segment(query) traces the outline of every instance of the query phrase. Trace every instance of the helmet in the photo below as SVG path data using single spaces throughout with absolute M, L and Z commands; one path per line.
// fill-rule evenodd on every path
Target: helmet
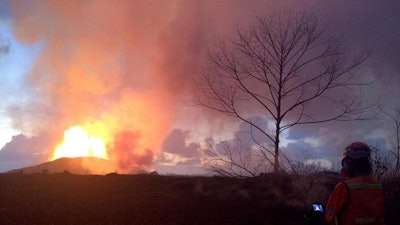
M 343 157 L 349 157 L 354 159 L 363 158 L 369 158 L 370 156 L 371 150 L 368 145 L 362 142 L 354 142 L 349 145 L 343 150 Z

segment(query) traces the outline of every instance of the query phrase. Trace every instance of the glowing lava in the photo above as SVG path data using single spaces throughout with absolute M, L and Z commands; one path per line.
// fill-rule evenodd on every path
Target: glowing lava
M 106 159 L 108 159 L 107 151 L 104 142 L 101 138 L 89 134 L 86 130 L 79 126 L 74 126 L 67 129 L 64 133 L 64 139 L 62 143 L 56 147 L 54 152 L 50 159 L 53 160 L 64 157 L 96 157 Z

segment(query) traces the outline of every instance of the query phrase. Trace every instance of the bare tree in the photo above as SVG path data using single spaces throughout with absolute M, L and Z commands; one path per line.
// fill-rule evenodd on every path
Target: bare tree
M 223 176 L 244 177 L 252 177 L 256 176 L 261 172 L 262 172 L 265 166 L 265 158 L 257 154 L 257 151 L 252 150 L 247 146 L 242 143 L 240 139 L 233 141 L 226 141 L 216 145 L 215 144 L 213 139 L 209 138 L 206 142 L 208 146 L 205 152 L 208 157 L 205 162 L 205 169 L 215 174 Z
M 369 52 L 365 51 L 359 54 L 355 54 L 340 45 L 340 41 L 329 35 L 327 23 L 321 23 L 315 15 L 303 12 L 290 12 L 286 11 L 274 16 L 268 20 L 264 18 L 257 18 L 253 26 L 248 29 L 237 28 L 235 34 L 232 39 L 222 41 L 209 51 L 209 60 L 199 77 L 195 92 L 195 102 L 199 105 L 222 113 L 235 118 L 248 124 L 251 128 L 251 132 L 255 146 L 261 151 L 261 155 L 266 161 L 272 163 L 274 173 L 280 170 L 280 146 L 281 136 L 284 131 L 296 125 L 312 124 L 335 121 L 361 120 L 364 112 L 368 111 L 370 107 L 351 95 L 345 93 L 354 92 L 355 88 L 370 84 L 357 79 L 353 70 L 360 65 L 367 59 Z M 252 119 L 256 115 L 261 115 L 275 124 L 273 130 L 260 126 L 259 121 Z M 228 159 L 226 163 L 233 165 L 237 162 Z
M 370 146 L 371 150 L 371 156 L 370 158 L 372 166 L 373 172 L 373 176 L 377 178 L 377 179 L 381 179 L 385 173 L 390 169 L 388 167 L 389 163 L 388 158 L 382 154 L 382 149 L 379 148 L 378 145 L 372 145 L 374 146 Z
M 390 151 L 393 154 L 395 161 L 394 171 L 393 172 L 395 177 L 399 172 L 400 170 L 400 108 L 395 108 L 397 109 L 392 110 L 392 112 L 387 112 L 382 108 L 381 107 L 381 111 L 389 121 L 390 123 L 394 124 L 395 134 L 395 139 L 396 141 L 395 146 L 397 148 Z

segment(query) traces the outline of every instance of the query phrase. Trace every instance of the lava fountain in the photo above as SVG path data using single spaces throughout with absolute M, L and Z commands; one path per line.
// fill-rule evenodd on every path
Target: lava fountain
M 64 132 L 64 139 L 62 143 L 55 148 L 55 150 L 49 160 L 53 160 L 64 157 L 96 157 L 106 159 L 108 159 L 108 155 L 103 139 L 99 137 L 89 134 L 86 130 L 79 126 L 72 126 Z

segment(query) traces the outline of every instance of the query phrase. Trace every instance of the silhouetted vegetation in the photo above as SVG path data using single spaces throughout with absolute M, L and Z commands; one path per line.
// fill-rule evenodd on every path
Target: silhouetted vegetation
M 394 129 L 395 139 L 395 149 L 390 149 L 389 152 L 391 153 L 391 157 L 394 162 L 393 171 L 394 175 L 398 175 L 400 172 L 400 107 L 396 107 L 396 108 L 388 112 L 381 108 L 380 109 L 385 118 L 383 119 L 385 120 L 391 124 Z

